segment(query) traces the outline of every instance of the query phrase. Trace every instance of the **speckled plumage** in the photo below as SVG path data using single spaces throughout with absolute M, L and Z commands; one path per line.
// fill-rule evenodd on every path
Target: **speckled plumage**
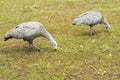
M 89 12 L 84 12 L 86 13 L 81 14 L 76 18 L 74 19 L 72 23 L 73 25 L 84 24 L 88 25 L 88 26 L 92 27 L 98 24 L 102 24 L 101 23 L 105 24 L 105 26 L 107 30 L 110 29 L 110 26 L 107 20 L 106 21 L 106 17 L 105 19 L 102 14 L 100 12 L 94 11 L 87 11 Z
M 51 43 L 55 49 L 56 47 L 57 49 L 57 44 L 53 37 L 51 35 L 44 27 L 41 23 L 37 22 L 30 21 L 32 22 L 27 22 L 19 24 L 15 27 L 6 33 L 4 37 L 5 39 L 6 40 L 11 38 L 22 39 L 29 42 L 31 44 L 32 44 L 34 39 L 40 36 L 47 38 Z

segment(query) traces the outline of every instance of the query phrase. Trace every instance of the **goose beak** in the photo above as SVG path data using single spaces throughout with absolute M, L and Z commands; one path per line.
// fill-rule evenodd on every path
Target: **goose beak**
M 4 38 L 4 41 L 7 41 L 8 39 L 9 38 Z
M 74 23 L 72 23 L 72 25 L 77 25 Z
M 4 41 L 6 41 L 11 38 L 13 37 L 4 37 Z

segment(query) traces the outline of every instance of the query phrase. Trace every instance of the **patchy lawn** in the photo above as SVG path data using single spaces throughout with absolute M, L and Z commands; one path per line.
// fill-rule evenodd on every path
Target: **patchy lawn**
M 119 80 L 120 78 L 120 21 L 120 1 L 118 0 L 110 1 L 112 0 L 98 0 L 100 1 L 92 0 L 93 1 L 87 0 L 1 0 L 0 3 L 0 80 Z M 45 52 L 38 52 L 34 50 L 32 52 L 28 52 L 28 43 L 21 40 L 12 39 L 7 41 L 8 42 L 4 42 L 4 34 L 10 29 L 22 22 L 26 22 L 27 21 L 37 21 L 42 23 L 46 28 L 53 36 L 58 43 L 58 50 L 54 51 L 48 40 L 41 37 L 42 38 L 36 38 L 34 42 L 41 48 L 45 50 Z M 77 26 L 72 25 L 72 20 L 82 13 L 90 10 L 95 10 L 101 12 L 108 20 L 111 26 L 111 28 L 110 32 L 106 32 L 105 28 L 103 24 L 97 25 L 94 28 L 95 32 L 95 36 L 90 37 L 88 34 L 89 32 L 89 27 L 85 25 L 81 25 Z

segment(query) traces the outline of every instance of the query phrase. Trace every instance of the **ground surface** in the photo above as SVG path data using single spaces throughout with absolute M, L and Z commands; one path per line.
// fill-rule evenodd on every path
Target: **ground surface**
M 119 80 L 120 78 L 120 0 L 98 0 L 100 1 L 94 0 L 1 0 L 0 3 L 0 80 Z M 38 46 L 44 50 L 46 51 L 44 52 L 38 52 L 35 50 L 31 51 L 33 52 L 28 52 L 28 43 L 21 40 L 12 39 L 6 42 L 5 43 L 3 38 L 5 33 L 10 29 L 22 22 L 26 22 L 27 21 L 38 21 L 42 23 L 50 33 L 51 33 L 58 43 L 58 50 L 54 51 L 48 40 L 43 38 L 38 38 L 34 41 L 37 45 Z M 94 28 L 95 32 L 95 36 L 90 37 L 88 34 L 89 33 L 89 29 L 86 25 L 82 25 L 76 26 L 72 25 L 72 20 L 81 13 L 82 13 L 91 10 L 95 10 L 101 12 L 108 20 L 111 26 L 111 28 L 110 32 L 106 32 L 106 31 L 103 24 L 98 25 Z

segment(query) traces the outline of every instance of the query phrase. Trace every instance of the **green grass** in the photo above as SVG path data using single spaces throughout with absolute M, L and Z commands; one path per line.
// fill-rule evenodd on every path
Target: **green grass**
M 92 0 L 38 0 L 1 0 L 0 3 L 0 80 L 119 80 L 120 78 L 120 37 L 120 21 L 120 1 L 118 0 L 110 1 L 112 0 L 98 0 L 100 1 Z M 37 38 L 34 42 L 41 48 L 45 50 L 45 52 L 38 52 L 34 50 L 31 52 L 27 52 L 28 48 L 28 44 L 22 40 L 11 39 L 6 42 L 4 42 L 4 34 L 10 29 L 22 22 L 26 22 L 27 21 L 38 21 L 42 23 L 46 28 L 53 36 L 58 43 L 58 50 L 54 51 L 48 40 L 43 38 Z M 79 15 L 79 14 L 90 10 L 95 10 L 101 12 L 108 20 L 111 26 L 111 28 L 110 32 L 106 32 L 103 24 L 95 26 L 94 28 L 96 35 L 91 37 L 87 34 L 89 33 L 89 28 L 85 25 L 73 26 L 72 24 L 72 20 Z

